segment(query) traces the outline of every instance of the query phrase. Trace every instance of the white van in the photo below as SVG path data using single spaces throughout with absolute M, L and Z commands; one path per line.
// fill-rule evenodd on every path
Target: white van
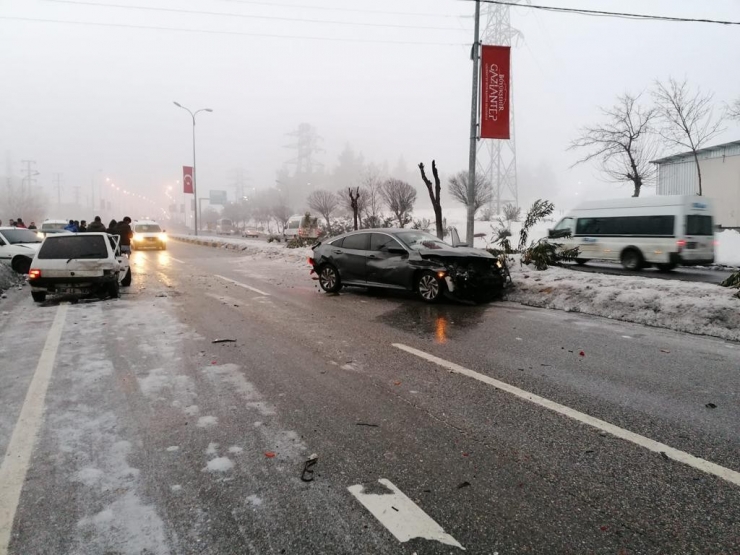
M 223 218 L 218 220 L 217 219 L 216 227 L 216 231 L 217 235 L 232 235 L 235 229 L 232 220 L 227 218 Z
M 562 244 L 564 248 L 579 247 L 579 255 L 575 262 L 583 264 L 592 259 L 620 261 L 627 270 L 638 270 L 653 264 L 663 271 L 670 271 L 678 265 L 705 265 L 714 263 L 714 226 L 711 200 L 697 196 L 656 196 L 650 197 L 587 202 L 580 205 L 563 218 L 549 233 L 549 237 Z
M 319 234 L 318 218 L 310 216 L 310 212 L 303 215 L 294 215 L 290 217 L 284 230 L 283 231 L 283 236 L 285 240 L 296 237 L 303 238 L 309 238 L 313 239 L 318 238 Z

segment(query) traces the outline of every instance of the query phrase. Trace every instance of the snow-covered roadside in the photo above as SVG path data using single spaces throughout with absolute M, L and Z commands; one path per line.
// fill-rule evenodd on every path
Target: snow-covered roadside
M 740 342 L 740 300 L 734 296 L 738 291 L 711 284 L 637 277 L 575 272 L 557 267 L 540 272 L 526 266 L 521 267 L 517 261 L 511 268 L 513 285 L 507 295 L 507 300 L 531 306 L 583 313 L 694 334 L 711 336 Z
M 185 235 L 169 235 L 170 239 L 198 245 L 234 250 L 241 252 L 244 256 L 263 259 L 305 263 L 307 259 L 312 253 L 311 249 L 307 247 L 290 249 L 286 248 L 285 243 L 268 243 L 262 240 L 257 239 L 222 237 L 197 237 Z
M 733 230 L 725 230 L 715 235 L 716 242 L 715 259 L 716 264 L 733 267 L 740 267 L 740 232 Z
M 0 294 L 9 289 L 20 284 L 22 280 L 22 276 L 21 276 L 11 269 L 10 267 L 0 263 Z

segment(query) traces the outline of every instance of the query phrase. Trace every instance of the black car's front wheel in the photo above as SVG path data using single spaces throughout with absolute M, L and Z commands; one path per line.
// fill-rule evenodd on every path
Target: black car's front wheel
M 430 271 L 426 271 L 419 274 L 416 281 L 416 290 L 423 301 L 431 303 L 438 301 L 441 297 L 443 293 L 443 284 L 434 272 Z
M 319 276 L 319 283 L 322 289 L 328 293 L 335 293 L 341 290 L 342 286 L 340 277 L 337 268 L 330 264 L 325 264 L 319 268 L 318 274 Z

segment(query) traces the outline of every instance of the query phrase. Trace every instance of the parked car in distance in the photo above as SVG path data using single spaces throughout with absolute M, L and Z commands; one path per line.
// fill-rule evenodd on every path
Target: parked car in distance
M 42 238 L 38 237 L 36 231 L 22 228 L 8 227 L 0 227 L 0 262 L 10 267 L 18 273 L 27 274 L 30 268 L 31 263 L 36 253 L 39 249 L 42 243 Z
M 157 222 L 149 220 L 136 220 L 132 226 L 133 236 L 131 244 L 133 249 L 138 249 L 155 248 L 159 250 L 166 250 L 167 244 L 167 237 L 166 233 Z
M 245 228 L 242 232 L 242 237 L 251 238 L 258 238 L 260 237 L 260 233 L 256 230 L 251 228 Z
M 635 271 L 654 264 L 662 271 L 670 271 L 678 265 L 705 265 L 714 263 L 714 229 L 712 203 L 708 198 L 696 196 L 661 195 L 652 197 L 627 198 L 614 200 L 592 201 L 581 204 L 564 217 L 549 233 L 549 237 L 566 249 L 579 247 L 577 263 L 584 264 L 592 259 L 620 261 L 626 269 Z
M 435 302 L 445 295 L 461 300 L 485 302 L 500 296 L 506 285 L 506 271 L 502 262 L 486 251 L 463 246 L 455 247 L 424 231 L 405 229 L 388 229 L 384 228 L 355 231 L 321 242 L 313 247 L 313 256 L 309 261 L 322 289 L 327 292 L 337 292 L 344 286 L 396 289 L 416 292 L 424 302 Z
M 36 232 L 39 237 L 43 239 L 49 234 L 62 233 L 70 233 L 64 229 L 68 224 L 68 220 L 52 219 L 45 219 L 41 224 Z
M 235 228 L 231 219 L 223 218 L 216 221 L 216 233 L 219 235 L 230 235 L 234 234 Z
M 29 274 L 29 283 L 34 301 L 43 302 L 49 294 L 58 293 L 95 294 L 117 298 L 119 294 L 119 286 L 129 286 L 132 278 L 128 258 L 120 253 L 119 237 L 100 232 L 91 232 L 76 234 L 55 234 L 47 237 L 34 257 Z
M 286 240 L 296 237 L 313 239 L 318 238 L 320 232 L 318 224 L 318 218 L 311 216 L 309 212 L 303 215 L 294 215 L 290 217 L 283 232 L 283 238 Z

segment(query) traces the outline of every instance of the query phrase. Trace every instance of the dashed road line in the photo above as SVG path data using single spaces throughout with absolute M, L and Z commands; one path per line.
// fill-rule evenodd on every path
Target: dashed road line
M 68 305 L 63 304 L 59 306 L 49 332 L 17 421 L 0 468 L 0 555 L 7 555 L 10 541 L 13 523 L 30 460 L 44 413 L 45 398 L 52 373 L 65 321 Z
M 415 538 L 419 538 L 437 541 L 444 544 L 465 550 L 465 548 L 450 535 L 446 533 L 442 527 L 428 515 L 399 489 L 387 479 L 377 480 L 391 492 L 385 494 L 365 493 L 363 485 L 359 484 L 348 487 L 349 492 L 399 541 L 403 543 Z
M 214 275 L 216 277 L 231 283 L 249 290 L 257 293 L 264 296 L 270 296 L 270 294 L 253 287 L 237 281 L 231 279 L 220 275 Z
M 632 443 L 654 452 L 661 453 L 674 460 L 685 464 L 703 472 L 716 476 L 740 487 L 740 472 L 719 465 L 617 426 L 566 406 L 529 392 L 501 381 L 479 373 L 412 347 L 394 342 L 393 346 L 399 349 L 447 369 L 454 373 L 458 373 L 495 387 L 534 404 L 548 409 Z
M 173 261 L 177 262 L 181 264 L 185 264 L 184 263 L 183 261 L 171 256 L 169 256 L 169 259 Z

